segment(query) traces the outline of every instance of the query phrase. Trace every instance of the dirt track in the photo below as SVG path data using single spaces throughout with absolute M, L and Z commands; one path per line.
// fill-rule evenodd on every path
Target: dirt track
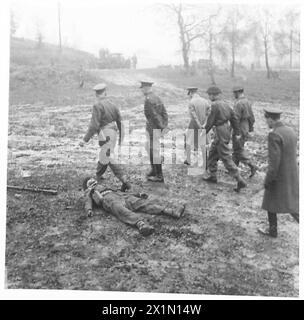
M 259 191 L 262 185 L 267 159 L 266 140 L 267 130 L 262 114 L 263 107 L 268 103 L 260 101 L 255 103 L 256 124 L 253 139 L 247 144 L 258 163 L 261 171 L 249 182 L 247 168 L 241 167 L 242 173 L 248 182 L 248 187 L 239 194 L 233 193 L 234 182 L 220 165 L 219 185 L 210 185 L 200 181 L 200 177 L 190 177 L 183 165 L 165 165 L 164 171 L 166 182 L 165 186 L 155 186 L 146 182 L 144 176 L 148 166 L 139 167 L 134 165 L 127 168 L 128 175 L 138 189 L 148 192 L 151 196 L 176 202 L 182 199 L 188 202 L 185 216 L 178 221 L 162 217 L 145 216 L 157 230 L 154 235 L 144 238 L 135 230 L 119 222 L 107 213 L 99 211 L 90 220 L 84 215 L 80 188 L 82 177 L 94 173 L 97 153 L 96 138 L 81 150 L 78 143 L 87 127 L 91 109 L 89 105 L 68 105 L 58 106 L 42 104 L 10 107 L 9 128 L 8 184 L 35 185 L 59 189 L 58 197 L 27 193 L 8 192 L 6 264 L 9 288 L 80 289 L 213 294 L 286 296 L 298 296 L 298 225 L 287 215 L 279 215 L 279 238 L 272 240 L 261 237 L 256 231 L 257 227 L 266 220 L 266 214 L 260 208 L 263 193 Z M 144 119 L 142 109 L 142 96 L 133 86 L 143 77 L 143 73 L 121 73 L 112 71 L 94 72 L 95 76 L 107 81 L 121 93 L 113 98 L 121 106 L 125 120 L 129 120 L 139 137 L 144 137 Z M 187 113 L 184 90 L 155 78 L 157 85 L 156 90 L 164 99 L 170 118 L 170 128 L 185 129 Z M 279 107 L 286 111 L 285 121 L 298 131 L 298 111 L 296 107 L 291 108 L 283 103 Z M 109 171 L 106 176 L 112 187 L 120 185 Z M 137 139 L 134 143 L 140 144 L 144 139 Z

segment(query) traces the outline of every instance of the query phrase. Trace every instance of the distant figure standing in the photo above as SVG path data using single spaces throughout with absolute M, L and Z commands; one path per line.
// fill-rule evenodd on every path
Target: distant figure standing
M 109 165 L 114 174 L 122 183 L 122 190 L 130 189 L 131 185 L 127 181 L 126 176 L 121 166 L 115 163 L 114 164 L 113 155 L 117 139 L 117 130 L 119 133 L 119 144 L 121 144 L 122 136 L 122 130 L 121 115 L 119 109 L 107 98 L 106 91 L 107 86 L 103 83 L 96 85 L 93 89 L 96 94 L 96 101 L 93 107 L 91 119 L 87 132 L 79 145 L 82 146 L 90 140 L 94 134 L 98 134 L 99 144 L 101 148 L 99 154 L 99 160 L 97 166 L 97 170 L 96 174 L 97 180 L 103 179 L 103 175 Z
M 206 131 L 206 135 L 214 126 L 215 128 L 216 135 L 211 145 L 207 162 L 207 168 L 209 172 L 209 176 L 204 177 L 203 180 L 214 183 L 217 183 L 217 176 L 218 160 L 222 160 L 226 169 L 228 170 L 229 174 L 233 176 L 237 181 L 237 188 L 233 190 L 238 191 L 242 188 L 246 187 L 246 184 L 244 180 L 241 176 L 238 169 L 232 159 L 229 143 L 231 138 L 231 131 L 229 123 L 230 123 L 234 132 L 236 139 L 240 139 L 240 131 L 237 119 L 232 109 L 221 97 L 221 90 L 216 86 L 210 86 L 207 91 L 209 97 L 212 102 L 211 107 L 211 111 L 207 119 L 207 122 L 205 127 Z
M 244 164 L 249 166 L 251 170 L 250 178 L 254 176 L 258 168 L 250 159 L 248 153 L 244 150 L 245 142 L 247 141 L 249 133 L 253 131 L 254 129 L 255 118 L 252 110 L 252 106 L 244 94 L 244 88 L 240 86 L 235 86 L 233 89 L 233 93 L 235 100 L 233 109 L 237 120 L 239 125 L 241 137 L 240 139 L 236 139 L 235 133 L 232 137 L 233 149 L 233 153 L 232 157 L 234 162 L 238 166 L 240 162 L 244 163 Z
M 197 151 L 199 147 L 199 143 L 198 143 L 200 131 L 205 123 L 210 109 L 210 104 L 208 100 L 203 98 L 197 93 L 198 89 L 197 87 L 188 87 L 187 90 L 190 101 L 188 106 L 190 118 L 190 121 L 186 135 L 186 159 L 183 164 L 190 165 L 191 163 L 191 147 L 195 151 Z
M 134 69 L 136 69 L 138 60 L 137 61 L 137 56 L 134 54 L 132 57 L 132 65 Z
M 265 191 L 262 206 L 262 208 L 268 212 L 268 216 L 269 228 L 265 230 L 258 229 L 259 232 L 270 237 L 277 237 L 277 213 L 290 213 L 297 222 L 299 222 L 299 176 L 297 158 L 297 138 L 295 133 L 291 128 L 284 125 L 280 120 L 281 111 L 274 109 L 264 109 L 267 124 L 272 131 L 268 134 L 268 169 L 264 183 Z
M 160 155 L 160 139 L 164 129 L 168 127 L 168 115 L 163 103 L 159 97 L 152 92 L 152 88 L 153 82 L 141 81 L 141 85 L 140 87 L 145 97 L 144 108 L 144 112 L 146 119 L 146 132 L 147 140 L 146 147 L 149 155 L 151 167 L 151 171 L 147 175 L 149 181 L 158 182 L 164 182 L 163 174 L 162 169 L 162 163 Z

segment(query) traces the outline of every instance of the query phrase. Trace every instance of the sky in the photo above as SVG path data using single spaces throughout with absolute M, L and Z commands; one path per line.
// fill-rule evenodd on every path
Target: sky
M 178 52 L 178 41 L 175 32 L 164 31 L 164 26 L 160 18 L 156 16 L 156 5 L 148 2 L 143 4 L 137 2 L 97 1 L 92 0 L 78 1 L 60 0 L 62 40 L 63 44 L 97 54 L 100 48 L 107 48 L 112 52 L 122 52 L 126 58 L 134 54 L 138 55 L 138 67 L 148 67 L 160 64 L 179 63 L 180 59 Z M 11 6 L 19 26 L 14 36 L 35 39 L 38 27 L 41 30 L 46 42 L 58 43 L 58 1 L 36 0 L 27 0 L 25 6 L 25 1 L 14 0 Z
M 100 48 L 107 48 L 112 52 L 122 53 L 126 58 L 136 54 L 138 58 L 138 67 L 153 67 L 163 64 L 181 64 L 182 60 L 179 47 L 178 33 L 175 19 L 168 19 L 168 15 L 161 9 L 160 2 L 175 2 L 170 0 L 148 1 L 86 0 L 11 0 L 11 8 L 14 13 L 18 26 L 15 36 L 32 39 L 36 39 L 37 29 L 41 30 L 45 42 L 58 43 L 58 3 L 60 3 L 62 39 L 64 45 L 87 51 L 97 55 Z M 282 5 L 284 1 L 274 6 L 272 2 L 268 0 L 272 5 L 272 11 L 284 12 Z M 208 2 L 183 0 L 183 2 L 204 4 L 208 5 Z M 208 58 L 205 52 L 194 53 L 201 58 Z M 262 5 L 268 2 L 263 0 Z

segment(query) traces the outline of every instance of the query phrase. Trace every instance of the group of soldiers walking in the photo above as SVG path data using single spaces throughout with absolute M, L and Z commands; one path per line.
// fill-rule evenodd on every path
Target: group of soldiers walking
M 119 145 L 123 138 L 123 131 L 121 115 L 119 109 L 107 97 L 107 85 L 99 84 L 94 87 L 97 100 L 93 107 L 92 115 L 88 130 L 80 144 L 82 147 L 94 134 L 98 134 L 99 144 L 101 148 L 97 166 L 96 179 L 92 177 L 87 177 L 84 182 L 83 187 L 86 191 L 86 208 L 88 215 L 92 214 L 93 204 L 102 206 L 105 210 L 109 211 L 125 223 L 136 226 L 143 235 L 149 235 L 154 231 L 152 226 L 143 221 L 135 212 L 138 211 L 153 214 L 163 214 L 176 218 L 180 218 L 184 212 L 186 206 L 176 206 L 169 204 L 157 204 L 145 194 L 130 194 L 131 186 L 122 167 L 114 162 L 112 157 L 118 136 Z M 233 88 L 234 102 L 233 108 L 222 99 L 222 91 L 216 86 L 210 86 L 207 91 L 209 100 L 200 96 L 196 87 L 186 88 L 190 100 L 189 105 L 190 121 L 186 136 L 185 165 L 191 165 L 191 148 L 198 151 L 201 131 L 205 131 L 206 139 L 210 139 L 209 132 L 213 129 L 214 136 L 207 159 L 207 174 L 203 178 L 204 182 L 217 183 L 217 175 L 218 161 L 222 160 L 227 172 L 238 182 L 234 190 L 238 192 L 247 185 L 238 168 L 240 162 L 250 167 L 250 179 L 256 174 L 258 167 L 250 158 L 244 147 L 249 135 L 254 129 L 255 119 L 251 104 L 245 96 L 243 87 L 239 86 Z M 297 137 L 291 128 L 286 127 L 279 121 L 281 112 L 274 109 L 265 109 L 265 116 L 268 126 L 274 131 L 269 134 L 269 166 L 265 182 L 265 193 L 262 207 L 268 211 L 269 229 L 259 231 L 264 234 L 273 237 L 277 237 L 277 226 L 276 213 L 286 212 L 291 213 L 298 222 L 298 168 L 296 156 L 297 144 Z M 159 150 L 159 141 L 168 126 L 168 114 L 162 101 L 152 90 L 153 83 L 148 81 L 141 81 L 140 88 L 145 98 L 144 107 L 144 112 L 146 119 L 147 151 L 149 155 L 151 169 L 146 178 L 152 182 L 164 183 L 164 178 Z M 104 173 L 109 165 L 122 184 L 121 190 L 113 190 L 105 187 L 102 182 Z M 269 201 L 273 203 L 273 197 L 276 197 L 276 205 L 269 206 Z M 282 188 L 288 188 L 288 194 L 282 195 Z M 286 171 L 292 171 L 292 180 Z M 229 144 L 232 138 L 232 155 Z M 288 166 L 283 161 L 289 161 Z

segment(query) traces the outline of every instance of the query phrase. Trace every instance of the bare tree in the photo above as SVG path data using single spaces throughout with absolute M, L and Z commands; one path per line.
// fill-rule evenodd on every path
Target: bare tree
M 217 29 L 218 18 L 221 11 L 221 7 L 217 7 L 215 11 L 207 13 L 207 15 L 205 21 L 201 26 L 200 37 L 205 45 L 206 45 L 208 49 L 209 63 L 209 70 L 208 70 L 211 80 L 211 84 L 216 84 L 215 77 L 215 71 L 214 54 L 218 47 L 217 46 L 217 39 L 219 35 L 220 31 L 218 30 Z
M 227 55 L 230 50 L 231 61 L 231 65 L 230 74 L 233 79 L 235 75 L 236 55 L 241 49 L 248 40 L 252 33 L 253 29 L 251 24 L 248 25 L 246 18 L 244 14 L 238 5 L 233 5 L 231 9 L 226 12 L 227 14 L 221 34 L 222 45 L 217 48 L 223 56 Z M 225 44 L 228 44 L 228 49 L 227 47 Z
M 62 49 L 62 45 L 61 30 L 61 15 L 60 2 L 58 2 L 58 27 L 59 43 L 59 48 L 61 52 Z
M 37 48 L 41 48 L 43 45 L 43 40 L 44 38 L 42 29 L 43 29 L 42 23 L 40 19 L 37 19 L 36 22 L 36 34 L 37 44 Z
M 300 51 L 300 33 L 299 22 L 300 12 L 294 9 L 290 9 L 292 10 L 287 11 L 284 17 L 278 21 L 280 27 L 279 31 L 275 32 L 274 37 L 274 44 L 277 51 L 280 57 L 283 58 L 286 56 L 289 56 L 289 67 L 292 68 L 293 66 L 293 58 L 294 54 L 298 54 Z
M 267 73 L 267 79 L 271 78 L 272 74 L 273 74 L 270 65 L 270 59 L 269 59 L 271 51 L 272 45 L 273 33 L 274 23 L 274 19 L 270 11 L 270 8 L 264 7 L 263 8 L 259 8 L 256 13 L 258 20 L 255 24 L 255 28 L 257 39 L 257 44 L 259 41 L 263 48 L 263 51 Z
M 189 71 L 190 63 L 190 58 L 191 48 L 194 41 L 195 40 L 202 36 L 201 28 L 202 24 L 206 22 L 206 18 L 204 19 L 199 19 L 198 16 L 193 13 L 194 9 L 198 9 L 194 6 L 184 5 L 180 4 L 165 4 L 161 6 L 167 10 L 167 11 L 174 15 L 178 28 L 182 55 L 184 67 L 187 73 Z

